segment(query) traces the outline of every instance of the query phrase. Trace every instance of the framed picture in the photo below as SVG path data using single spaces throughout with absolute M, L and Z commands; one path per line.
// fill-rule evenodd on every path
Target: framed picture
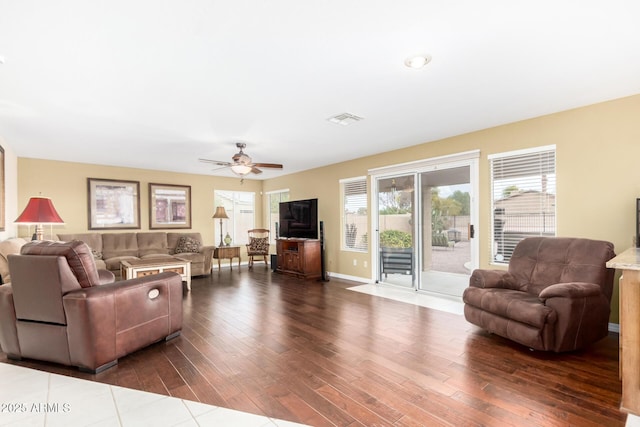
M 0 231 L 5 231 L 5 213 L 6 209 L 5 196 L 5 161 L 4 150 L 2 146 L 0 146 Z
M 88 204 L 89 230 L 106 229 L 140 229 L 140 212 L 139 210 L 140 202 L 139 181 L 134 181 L 114 180 L 106 179 L 88 178 Z
M 640 198 L 636 198 L 636 231 L 635 246 L 640 249 Z
M 149 204 L 150 214 L 149 225 L 150 229 L 187 229 L 191 228 L 191 187 L 178 185 L 149 183 Z

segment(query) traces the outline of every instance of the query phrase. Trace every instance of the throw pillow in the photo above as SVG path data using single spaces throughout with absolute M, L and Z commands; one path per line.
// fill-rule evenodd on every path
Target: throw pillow
M 200 249 L 200 245 L 199 241 L 193 238 L 186 236 L 184 236 L 179 238 L 178 242 L 175 249 L 175 253 L 198 253 Z
M 252 237 L 250 238 L 249 247 L 249 251 L 252 252 L 258 252 L 263 253 L 268 251 L 269 247 L 269 245 L 268 238 L 266 237 L 258 238 Z

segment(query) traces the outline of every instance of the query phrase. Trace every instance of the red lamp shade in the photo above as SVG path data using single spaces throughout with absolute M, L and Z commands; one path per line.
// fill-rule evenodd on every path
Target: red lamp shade
M 24 210 L 15 221 L 15 223 L 28 224 L 50 224 L 65 223 L 58 214 L 49 198 L 41 197 L 32 197 Z

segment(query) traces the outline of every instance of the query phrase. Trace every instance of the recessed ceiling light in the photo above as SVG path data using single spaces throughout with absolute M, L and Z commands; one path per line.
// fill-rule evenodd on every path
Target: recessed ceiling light
M 414 55 L 409 57 L 405 60 L 405 65 L 410 68 L 417 69 L 421 68 L 428 64 L 431 60 L 431 56 L 426 54 L 422 54 L 418 55 Z

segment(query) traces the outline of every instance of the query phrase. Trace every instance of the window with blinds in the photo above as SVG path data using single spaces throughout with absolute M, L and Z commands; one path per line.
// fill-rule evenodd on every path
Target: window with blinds
M 255 227 L 255 194 L 252 192 L 241 192 L 214 190 L 214 199 L 213 212 L 216 206 L 223 206 L 229 218 L 222 221 L 223 234 L 229 233 L 232 239 L 233 245 L 240 245 L 248 243 L 248 237 L 247 230 Z M 215 220 L 214 223 L 216 236 L 220 235 L 220 221 Z
M 343 205 L 342 223 L 343 229 L 342 249 L 361 252 L 366 252 L 368 248 L 368 235 L 367 231 L 368 227 L 367 196 L 367 181 L 365 176 L 359 178 L 340 180 Z
M 280 190 L 266 193 L 268 210 L 267 215 L 268 215 L 267 222 L 269 224 L 270 236 L 271 243 L 275 243 L 275 240 L 279 237 L 278 234 L 279 230 L 277 225 L 279 220 L 279 205 L 281 202 L 285 202 L 289 201 L 289 190 L 288 189 L 284 190 Z
M 491 193 L 492 197 L 491 210 L 491 246 L 493 263 L 508 264 L 516 244 L 527 236 L 556 236 L 556 177 L 555 146 L 546 146 L 533 149 L 508 152 L 489 156 L 491 172 Z

